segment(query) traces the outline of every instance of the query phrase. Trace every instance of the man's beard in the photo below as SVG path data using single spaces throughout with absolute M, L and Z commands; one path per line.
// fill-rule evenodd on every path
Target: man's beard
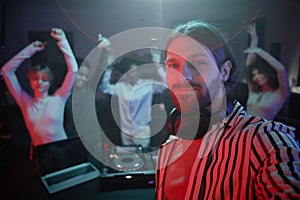
M 180 91 L 176 90 L 170 91 L 170 96 L 171 94 L 173 104 L 180 113 L 188 115 L 198 115 L 205 110 L 210 106 L 212 101 L 211 102 L 210 94 L 207 89 L 202 87 L 202 89 L 196 91 L 192 89 L 192 87 L 188 90 L 184 91 Z

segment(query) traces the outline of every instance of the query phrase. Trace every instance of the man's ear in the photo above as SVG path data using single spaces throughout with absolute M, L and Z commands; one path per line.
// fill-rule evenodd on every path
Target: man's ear
M 229 78 L 232 67 L 232 62 L 229 60 L 225 61 L 221 66 L 221 70 L 220 71 L 222 80 L 225 81 L 227 81 Z

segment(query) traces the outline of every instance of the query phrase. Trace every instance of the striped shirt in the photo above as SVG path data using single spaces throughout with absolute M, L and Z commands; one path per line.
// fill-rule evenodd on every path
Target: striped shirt
M 269 121 L 256 117 L 247 114 L 244 108 L 235 100 L 233 111 L 220 123 L 214 124 L 206 135 L 200 139 L 200 145 L 193 157 L 188 158 L 193 161 L 189 164 L 184 162 L 178 163 L 184 156 L 189 157 L 184 153 L 187 149 L 186 144 L 194 144 L 176 136 L 172 136 L 161 146 L 157 163 L 156 184 L 156 200 L 169 199 L 274 199 L 300 199 L 300 149 L 299 144 L 295 138 L 290 128 L 279 122 Z M 176 176 L 176 171 L 184 176 L 181 180 L 186 180 L 186 186 L 180 188 L 186 188 L 182 198 L 169 196 L 171 192 L 177 193 L 178 189 L 167 188 L 173 186 L 172 177 Z M 187 164 L 191 167 L 185 173 L 181 173 L 181 168 L 186 168 Z

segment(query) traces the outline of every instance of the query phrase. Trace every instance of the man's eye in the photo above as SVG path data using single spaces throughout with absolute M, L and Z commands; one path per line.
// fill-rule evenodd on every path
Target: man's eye
M 205 62 L 201 60 L 196 60 L 198 61 L 193 61 L 193 65 L 204 65 L 205 63 Z
M 175 63 L 167 63 L 167 65 L 166 63 L 167 67 L 173 68 L 177 68 L 178 65 Z

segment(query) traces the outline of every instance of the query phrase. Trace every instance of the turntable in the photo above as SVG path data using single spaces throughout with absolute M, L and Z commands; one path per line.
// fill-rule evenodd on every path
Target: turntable
M 103 165 L 101 172 L 101 190 L 103 191 L 120 189 L 141 187 L 152 188 L 154 187 L 155 175 L 155 170 L 157 155 L 157 151 L 158 147 L 153 147 L 143 148 L 140 146 L 115 146 L 108 149 L 106 153 L 106 158 L 108 161 L 108 166 Z
M 117 155 L 113 160 L 113 162 L 116 168 L 121 171 L 136 171 L 140 169 L 144 166 L 144 160 L 139 155 L 135 154 L 125 154 L 121 155 Z

